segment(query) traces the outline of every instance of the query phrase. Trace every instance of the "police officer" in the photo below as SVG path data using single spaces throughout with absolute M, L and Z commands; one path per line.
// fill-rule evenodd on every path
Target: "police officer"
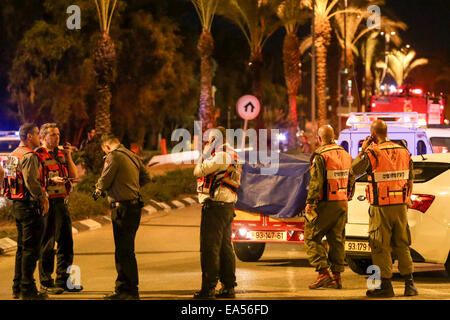
M 356 176 L 368 172 L 368 183 L 366 190 L 366 195 L 370 204 L 369 213 L 369 243 L 371 248 L 373 264 L 380 268 L 381 276 L 381 287 L 365 292 L 368 297 L 386 298 L 395 296 L 391 282 L 392 272 L 392 265 L 391 250 L 397 256 L 399 270 L 405 281 L 405 296 L 413 296 L 419 294 L 413 283 L 413 266 L 409 248 L 411 241 L 407 217 L 407 206 L 412 192 L 413 180 L 413 163 L 407 148 L 392 142 L 387 138 L 387 127 L 385 121 L 378 119 L 371 124 L 371 136 L 366 139 L 362 145 L 362 150 L 353 163 L 351 170 Z
M 50 206 L 49 212 L 44 218 L 44 229 L 41 244 L 41 248 L 39 264 L 39 271 L 41 287 L 41 291 L 56 294 L 60 294 L 65 291 L 72 292 L 78 292 L 82 290 L 82 287 L 67 286 L 67 280 L 69 276 L 67 272 L 73 261 L 73 247 L 72 228 L 70 216 L 66 202 L 66 198 L 69 194 L 71 190 L 71 183 L 69 178 L 77 178 L 77 170 L 71 156 L 71 149 L 67 148 L 63 150 L 59 147 L 60 137 L 60 133 L 59 129 L 55 123 L 47 123 L 41 126 L 40 133 L 42 146 L 35 150 L 42 163 L 42 175 L 46 191 L 48 195 Z M 55 262 L 55 240 L 57 244 L 56 255 L 57 259 L 56 276 L 56 282 L 52 278 Z
M 2 194 L 13 201 L 13 210 L 16 223 L 18 236 L 15 266 L 15 273 L 13 283 L 13 298 L 32 299 L 44 299 L 48 297 L 45 293 L 38 293 L 33 275 L 36 268 L 37 261 L 39 257 L 39 251 L 43 225 L 42 218 L 49 211 L 49 202 L 43 188 L 43 184 L 40 178 L 40 173 L 41 165 L 38 157 L 33 150 L 39 146 L 39 130 L 37 126 L 33 124 L 26 123 L 20 127 L 19 133 L 21 141 L 20 145 L 10 154 L 6 160 L 5 169 L 5 174 Z
M 151 180 L 146 168 L 138 156 L 125 148 L 115 136 L 111 134 L 102 135 L 101 142 L 102 150 L 106 153 L 104 166 L 101 176 L 96 185 L 96 195 L 99 196 L 104 192 L 108 192 L 108 197 L 112 210 L 111 216 L 112 220 L 115 246 L 115 262 L 118 275 L 116 281 L 115 288 L 115 292 L 104 297 L 105 299 L 116 300 L 130 300 L 139 299 L 138 284 L 138 269 L 135 254 L 134 246 L 136 233 L 140 223 L 142 203 L 139 192 L 140 188 Z
M 332 126 L 324 125 L 318 129 L 318 139 L 320 146 L 311 157 L 312 161 L 310 171 L 311 176 L 305 210 L 306 214 L 305 235 L 305 243 L 310 264 L 315 267 L 318 272 L 318 278 L 308 286 L 311 290 L 323 287 L 342 288 L 342 281 L 341 274 L 344 270 L 345 250 L 344 246 L 345 238 L 345 226 L 347 219 L 349 189 L 348 178 L 352 159 L 350 155 L 341 147 L 334 143 L 334 132 Z M 328 255 L 321 239 L 326 236 L 329 247 Z M 329 266 L 333 275 L 330 275 Z
M 219 127 L 212 131 L 199 161 L 194 168 L 194 176 L 198 178 L 197 185 L 198 199 L 202 206 L 200 233 L 200 243 L 202 278 L 201 290 L 194 294 L 194 299 L 234 298 L 236 282 L 235 269 L 235 258 L 231 241 L 231 226 L 234 216 L 234 205 L 237 200 L 236 193 L 240 183 L 241 166 L 238 162 L 237 154 L 227 143 L 223 143 L 226 132 L 225 128 Z M 215 288 L 219 279 L 223 286 L 216 296 Z

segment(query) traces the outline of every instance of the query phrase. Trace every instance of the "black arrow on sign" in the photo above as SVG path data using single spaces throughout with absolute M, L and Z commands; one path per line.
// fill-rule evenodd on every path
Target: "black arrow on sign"
M 250 102 L 249 102 L 243 107 L 245 108 L 245 112 L 248 112 L 248 108 L 251 107 L 251 110 L 252 114 L 255 108 L 255 106 Z

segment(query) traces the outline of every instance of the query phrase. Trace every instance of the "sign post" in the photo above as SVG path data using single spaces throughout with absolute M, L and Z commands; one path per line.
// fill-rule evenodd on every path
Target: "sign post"
M 240 117 L 245 120 L 244 125 L 242 142 L 241 143 L 241 149 L 243 152 L 245 145 L 245 138 L 248 124 L 248 120 L 252 120 L 256 118 L 260 111 L 260 103 L 258 99 L 254 96 L 250 95 L 243 95 L 238 101 L 236 105 L 237 111 Z

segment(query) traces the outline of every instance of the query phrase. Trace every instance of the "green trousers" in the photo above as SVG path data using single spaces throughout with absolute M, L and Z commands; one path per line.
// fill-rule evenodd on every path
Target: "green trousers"
M 392 278 L 392 260 L 391 253 L 394 252 L 398 259 L 398 266 L 401 275 L 413 274 L 413 265 L 409 247 L 411 243 L 411 238 L 407 218 L 407 210 L 406 205 L 392 205 L 388 206 L 370 206 L 369 211 L 369 242 L 372 253 L 372 263 L 380 268 L 382 278 Z
M 344 271 L 345 257 L 345 225 L 347 221 L 347 214 L 348 206 L 347 201 L 323 201 L 318 203 L 316 209 L 318 216 L 314 223 L 305 222 L 305 243 L 310 264 L 318 270 L 325 268 L 331 268 L 331 272 L 340 273 Z M 322 240 L 325 235 L 329 248 L 328 255 L 326 249 Z

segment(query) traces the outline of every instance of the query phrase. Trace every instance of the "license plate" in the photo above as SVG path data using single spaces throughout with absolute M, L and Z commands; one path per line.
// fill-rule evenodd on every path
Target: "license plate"
M 370 253 L 371 251 L 369 244 L 367 241 L 346 241 L 345 244 L 345 249 L 346 251 L 355 252 L 366 252 Z
M 258 240 L 275 241 L 286 241 L 287 237 L 287 233 L 285 232 L 271 231 L 252 231 L 251 233 L 253 241 L 254 240 Z

